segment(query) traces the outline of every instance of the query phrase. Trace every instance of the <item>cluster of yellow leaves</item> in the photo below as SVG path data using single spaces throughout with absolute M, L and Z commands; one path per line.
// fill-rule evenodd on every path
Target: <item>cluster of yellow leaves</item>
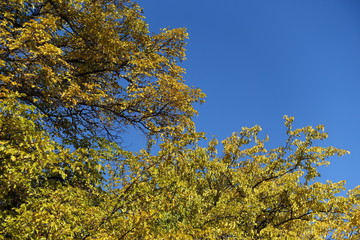
M 124 156 L 117 170 L 108 168 L 109 181 L 107 185 L 116 200 L 111 203 L 114 210 L 110 218 L 112 223 L 113 238 L 132 239 L 284 239 L 358 239 L 359 215 L 359 199 L 358 190 L 349 191 L 348 196 L 338 195 L 344 191 L 344 182 L 333 183 L 329 181 L 325 183 L 315 181 L 317 166 L 324 164 L 330 156 L 347 154 L 347 151 L 331 147 L 314 147 L 311 142 L 326 138 L 322 125 L 315 128 L 309 127 L 292 130 L 292 118 L 286 118 L 288 138 L 284 146 L 275 149 L 267 150 L 265 146 L 267 140 L 258 139 L 261 127 L 246 128 L 223 141 L 223 149 L 221 154 L 217 153 L 218 145 L 217 140 L 210 140 L 208 147 L 199 147 L 195 136 L 177 140 L 165 139 L 160 151 L 154 156 L 144 151 L 134 155 L 115 148 L 111 151 Z
M 115 136 L 124 129 L 126 125 L 132 125 L 150 134 L 175 135 L 185 129 L 192 128 L 191 118 L 196 112 L 192 106 L 194 102 L 200 101 L 205 95 L 199 90 L 188 87 L 182 77 L 184 70 L 176 64 L 185 58 L 185 40 L 187 36 L 185 29 L 164 29 L 159 35 L 150 35 L 139 5 L 127 0 L 118 1 L 104 0 L 89 1 L 83 0 L 62 1 L 58 0 L 5 0 L 0 3 L 0 51 L 1 59 L 0 66 L 1 88 L 24 93 L 22 101 L 35 106 L 47 116 L 47 122 L 50 126 L 49 130 L 57 132 L 65 138 L 73 138 L 81 134 L 85 136 L 102 133 Z
M 0 239 L 38 239 L 45 237 L 52 239 L 64 239 L 73 235 L 75 229 L 86 222 L 90 228 L 93 215 L 99 212 L 98 208 L 93 207 L 94 201 L 99 201 L 99 190 L 95 187 L 102 181 L 101 166 L 100 164 L 105 157 L 105 152 L 79 148 L 72 152 L 53 141 L 39 126 L 38 121 L 42 116 L 29 106 L 18 102 L 17 98 L 22 95 L 7 93 L 7 98 L 2 100 L 0 104 L 0 172 L 1 176 L 0 181 L 1 188 L 0 195 Z
M 357 212 L 358 200 L 352 192 L 348 198 L 335 196 L 344 189 L 343 182 L 337 183 L 322 183 L 316 182 L 309 184 L 317 175 L 316 167 L 324 163 L 325 159 L 334 155 L 344 155 L 346 151 L 332 147 L 324 148 L 311 146 L 311 142 L 325 137 L 321 125 L 315 129 L 308 127 L 291 131 L 291 119 L 287 119 L 289 137 L 285 146 L 267 151 L 264 147 L 265 140 L 258 140 L 259 127 L 245 128 L 240 132 L 223 141 L 223 154 L 219 157 L 216 150 L 217 140 L 210 141 L 208 148 L 198 148 L 179 152 L 176 157 L 172 156 L 171 160 L 178 172 L 174 173 L 168 169 L 160 174 L 161 176 L 169 174 L 167 186 L 178 186 L 181 190 L 176 191 L 169 201 L 174 201 L 174 209 L 170 216 L 182 216 L 181 223 L 178 223 L 176 233 L 181 232 L 190 239 L 194 238 L 207 239 L 324 239 L 330 234 L 335 239 L 343 239 L 349 236 L 358 237 L 357 227 L 359 223 L 346 221 L 344 216 L 353 215 Z M 346 226 L 346 230 L 341 231 L 339 226 Z M 305 140 L 300 140 L 300 133 L 304 136 Z M 174 219 L 174 224 L 180 219 Z M 188 215 L 181 215 L 182 211 Z M 251 147 L 245 148 L 249 143 Z

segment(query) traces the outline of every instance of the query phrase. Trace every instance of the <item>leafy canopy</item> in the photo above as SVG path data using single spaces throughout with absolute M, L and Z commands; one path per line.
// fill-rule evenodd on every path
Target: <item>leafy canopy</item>
M 359 205 L 359 187 L 345 193 L 344 182 L 317 182 L 319 166 L 329 164 L 329 157 L 345 155 L 347 151 L 333 147 L 320 147 L 314 143 L 327 138 L 323 125 L 293 129 L 293 117 L 285 117 L 287 139 L 282 146 L 272 149 L 266 147 L 269 138 L 262 139 L 260 126 L 245 128 L 219 143 L 216 139 L 210 140 L 205 148 L 203 134 L 196 132 L 191 118 L 196 112 L 191 105 L 204 97 L 200 90 L 188 87 L 182 77 L 184 70 L 177 65 L 184 57 L 186 33 L 184 29 L 164 29 L 158 34 L 150 34 L 140 8 L 136 3 L 125 0 L 4 0 L 0 2 L 0 228 L 0 239 L 310 239 L 359 239 L 360 214 Z M 128 126 L 140 127 L 147 135 L 159 137 L 157 154 L 144 150 L 133 152 L 125 151 L 118 143 L 117 139 Z
M 55 0 L 5 0 L 0 2 L 0 74 L 0 87 L 24 94 L 19 98 L 22 102 L 34 106 L 46 116 L 47 131 L 54 132 L 68 140 L 100 135 L 114 137 L 118 136 L 129 125 L 139 128 L 146 133 L 172 135 L 193 126 L 190 118 L 196 113 L 191 104 L 198 101 L 205 95 L 198 89 L 189 88 L 181 78 L 185 70 L 176 64 L 185 58 L 185 41 L 187 34 L 184 29 L 163 29 L 160 34 L 150 35 L 139 5 L 127 0 L 116 1 L 108 0 L 73 0 L 69 1 Z

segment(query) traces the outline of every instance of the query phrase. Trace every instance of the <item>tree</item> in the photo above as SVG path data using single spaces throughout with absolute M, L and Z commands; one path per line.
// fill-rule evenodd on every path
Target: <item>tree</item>
M 1 103 L 0 128 L 0 172 L 1 176 L 0 181 L 1 188 L 0 195 L 0 239 L 31 239 L 45 237 L 53 239 L 59 239 L 69 236 L 70 228 L 79 221 L 85 221 L 86 213 L 90 214 L 91 206 L 100 200 L 99 196 L 100 190 L 97 184 L 104 178 L 100 174 L 99 162 L 102 156 L 99 151 L 80 148 L 72 152 L 51 140 L 48 134 L 42 130 L 40 124 L 42 116 L 34 111 L 34 107 L 19 103 L 20 94 L 7 94 L 5 98 Z M 84 216 L 80 219 L 73 219 L 74 215 Z M 65 219 L 70 215 L 71 221 Z M 63 227 L 56 231 L 59 226 Z
M 196 132 L 191 118 L 196 112 L 191 105 L 204 97 L 200 90 L 187 87 L 182 78 L 183 70 L 176 63 L 184 57 L 185 29 L 164 30 L 158 35 L 150 35 L 138 5 L 130 1 L 92 0 L 32 0 L 5 0 L 0 3 L 0 186 L 0 239 L 358 239 L 360 234 L 359 187 L 344 194 L 344 182 L 317 182 L 319 166 L 329 164 L 328 157 L 345 155 L 347 151 L 333 147 L 314 146 L 314 142 L 328 138 L 322 126 L 293 129 L 291 117 L 285 117 L 287 139 L 282 147 L 266 149 L 268 138 L 260 139 L 260 127 L 245 128 L 222 141 L 222 148 L 215 138 L 202 148 L 203 134 Z M 138 127 L 148 134 L 157 136 L 159 150 L 155 155 L 145 150 L 134 152 L 125 151 L 116 139 L 128 125 Z
M 47 130 L 69 140 L 82 138 L 86 140 L 91 136 L 105 135 L 116 138 L 126 126 L 131 125 L 151 134 L 172 134 L 192 126 L 190 119 L 196 112 L 191 105 L 200 100 L 203 96 L 199 89 L 192 89 L 185 85 L 182 76 L 185 70 L 178 66 L 177 62 L 185 58 L 184 39 L 188 38 L 185 29 L 163 29 L 160 34 L 150 35 L 138 5 L 128 0 L 113 1 L 109 0 L 98 0 L 94 1 L 80 0 L 63 1 L 59 0 L 6 0 L 0 2 L 0 53 L 1 59 L 0 64 L 1 88 L 23 93 L 20 100 L 25 103 L 34 106 L 46 116 Z

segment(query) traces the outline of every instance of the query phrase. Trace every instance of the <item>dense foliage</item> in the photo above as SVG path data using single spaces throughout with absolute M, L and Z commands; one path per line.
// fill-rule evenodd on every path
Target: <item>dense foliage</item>
M 219 143 L 214 138 L 203 148 L 199 142 L 204 140 L 203 134 L 196 132 L 191 118 L 196 113 L 192 104 L 203 100 L 204 95 L 200 90 L 187 87 L 182 77 L 184 71 L 177 63 L 185 58 L 184 48 L 187 35 L 184 29 L 164 29 L 158 34 L 150 34 L 140 8 L 136 3 L 126 0 L 2 0 L 0 6 L 0 239 L 359 239 L 360 216 L 358 188 L 345 193 L 344 182 L 316 182 L 319 166 L 328 164 L 328 157 L 345 155 L 347 151 L 333 147 L 319 147 L 312 143 L 328 138 L 322 126 L 292 129 L 293 117 L 284 117 L 287 139 L 282 147 L 266 149 L 267 139 L 259 138 L 261 127 L 245 128 Z M 141 129 L 149 138 L 157 137 L 159 150 L 155 155 L 145 150 L 132 153 L 121 148 L 121 134 L 129 125 Z
M 192 125 L 190 119 L 196 112 L 191 104 L 198 101 L 204 96 L 198 89 L 189 88 L 182 80 L 183 69 L 176 62 L 185 58 L 184 39 L 188 38 L 184 29 L 163 29 L 160 34 L 151 36 L 141 14 L 141 10 L 136 4 L 126 0 L 117 1 L 107 0 L 92 1 L 74 0 L 37 0 L 29 1 L 5 0 L 0 2 L 0 18 L 1 22 L 0 41 L 1 59 L 0 63 L 1 87 L 21 93 L 21 102 L 35 106 L 37 110 L 46 115 L 47 130 L 61 135 L 69 140 L 84 138 L 93 135 L 106 134 L 115 138 L 127 125 L 135 126 L 146 132 L 159 133 L 170 135 Z

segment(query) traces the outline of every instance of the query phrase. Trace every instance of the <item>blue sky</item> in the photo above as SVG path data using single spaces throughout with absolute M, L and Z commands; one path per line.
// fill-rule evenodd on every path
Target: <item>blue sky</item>
M 209 138 L 215 136 L 220 139 L 230 136 L 232 132 L 241 130 L 242 126 L 252 126 L 256 124 L 262 126 L 264 132 L 270 136 L 270 141 L 275 145 L 281 144 L 284 137 L 283 114 L 295 116 L 295 127 L 324 124 L 329 137 L 323 145 L 330 145 L 350 150 L 352 154 L 339 158 L 333 158 L 330 167 L 321 168 L 322 180 L 328 179 L 334 181 L 347 180 L 347 187 L 352 188 L 360 184 L 360 128 L 360 1 L 356 0 L 293 0 L 251 0 L 195 1 L 155 0 L 149 1 L 139 0 L 151 30 L 156 33 L 162 28 L 167 27 L 173 28 L 186 27 L 190 35 L 187 48 L 187 61 L 182 64 L 187 70 L 186 79 L 188 85 L 199 87 L 207 94 L 206 103 L 197 107 L 199 114 L 195 119 L 198 130 L 206 132 Z

